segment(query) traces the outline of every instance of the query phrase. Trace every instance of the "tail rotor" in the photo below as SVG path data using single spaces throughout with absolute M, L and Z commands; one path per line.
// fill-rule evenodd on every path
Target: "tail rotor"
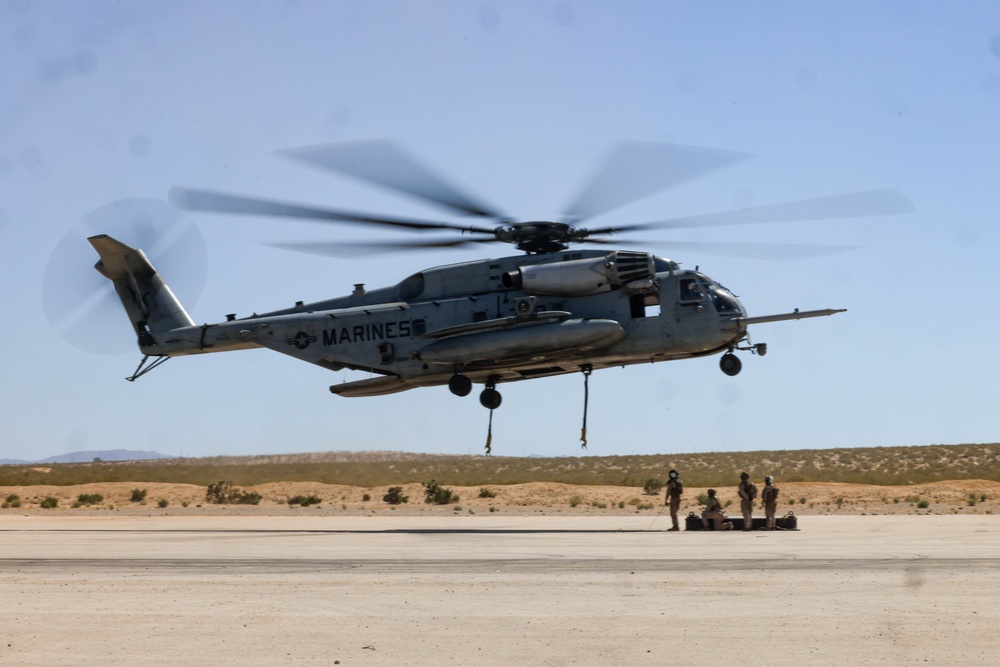
M 47 265 L 43 279 L 43 308 L 50 325 L 65 340 L 79 349 L 97 354 L 117 354 L 135 350 L 136 340 L 124 326 L 121 302 L 111 282 L 95 270 L 96 256 L 88 238 L 98 234 L 107 234 L 135 248 L 140 248 L 157 268 L 171 277 L 171 287 L 184 302 L 194 303 L 200 295 L 207 275 L 207 249 L 201 233 L 188 217 L 164 201 L 147 198 L 130 198 L 115 201 L 90 212 L 70 228 L 56 246 Z

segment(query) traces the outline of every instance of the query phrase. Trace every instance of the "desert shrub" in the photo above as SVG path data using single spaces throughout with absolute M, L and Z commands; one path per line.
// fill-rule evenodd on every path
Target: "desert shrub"
M 696 496 L 696 502 L 701 505 L 706 505 L 708 501 L 708 497 L 707 493 L 701 493 Z
M 728 498 L 724 504 L 724 507 L 729 507 L 733 504 L 733 500 Z
M 255 505 L 259 504 L 261 497 L 259 493 L 250 491 L 245 491 L 235 486 L 229 481 L 219 481 L 219 482 L 208 485 L 206 493 L 206 501 L 215 504 L 246 504 Z
M 498 509 L 494 506 L 490 506 L 488 510 L 492 513 L 498 511 Z
M 496 492 L 482 486 L 479 491 L 479 498 L 496 498 Z
M 619 501 L 617 505 L 619 509 L 624 509 L 625 507 L 625 501 Z
M 923 509 L 927 508 L 929 505 L 929 501 L 925 499 L 921 499 L 916 504 L 918 508 Z
M 15 494 L 9 494 L 6 498 L 3 504 L 2 503 L 2 508 L 17 508 L 21 507 L 21 499 L 19 495 Z
M 228 502 L 233 490 L 232 482 L 226 481 L 220 481 L 208 485 L 206 493 L 206 501 L 213 503 L 220 504 Z
M 371 495 L 368 493 L 364 493 L 362 497 L 362 502 L 367 502 L 371 500 Z
M 607 508 L 607 504 L 603 502 L 596 501 L 592 501 L 591 505 L 595 508 L 601 509 L 605 509 Z
M 648 510 L 653 508 L 653 505 L 648 503 L 640 503 L 637 507 L 638 510 Z
M 99 494 L 79 494 L 77 499 L 77 503 L 81 505 L 87 505 L 100 504 L 104 499 L 103 495 Z
M 234 502 L 242 504 L 258 505 L 262 499 L 262 497 L 259 493 L 250 491 L 241 491 L 238 497 Z
M 140 502 L 144 501 L 148 493 L 146 489 L 135 488 L 131 491 L 130 502 Z
M 442 486 L 434 479 L 429 482 L 423 483 L 425 496 L 425 503 L 441 505 L 450 504 L 458 502 L 459 496 L 453 491 Z
M 296 496 L 288 498 L 287 503 L 289 505 L 298 505 L 302 507 L 308 507 L 311 505 L 318 505 L 322 503 L 322 499 L 315 495 L 311 495 L 307 496 L 303 495 L 296 495 Z
M 790 505 L 794 505 L 795 503 L 795 499 L 793 498 L 789 498 L 788 503 Z
M 655 478 L 649 478 L 645 480 L 644 487 L 644 493 L 647 495 L 658 495 L 665 484 L 660 480 Z
M 581 495 L 572 495 L 569 500 L 569 505 L 574 508 L 578 506 L 582 501 Z
M 158 507 L 162 508 L 166 508 L 169 504 L 169 500 L 165 498 L 161 498 L 158 502 Z
M 51 496 L 46 496 L 40 503 L 41 508 L 49 509 L 58 507 L 58 499 Z
M 383 497 L 383 501 L 391 505 L 398 505 L 408 502 L 409 498 L 403 494 L 403 488 L 400 486 L 395 486 L 389 488 Z

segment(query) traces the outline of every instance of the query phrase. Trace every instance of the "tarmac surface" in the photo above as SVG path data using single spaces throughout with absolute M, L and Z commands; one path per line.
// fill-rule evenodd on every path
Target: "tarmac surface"
M 736 665 L 996 665 L 1000 654 L 1000 516 L 800 516 L 799 532 L 667 532 L 667 517 L 438 516 L 434 517 L 112 516 L 30 516 L 2 513 L 0 523 L 0 665 Z

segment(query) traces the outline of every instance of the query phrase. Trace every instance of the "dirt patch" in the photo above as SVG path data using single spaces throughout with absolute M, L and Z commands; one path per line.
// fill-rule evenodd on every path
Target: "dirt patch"
M 277 482 L 243 488 L 261 494 L 259 505 L 213 504 L 206 501 L 206 488 L 198 485 L 123 482 L 61 486 L 41 485 L 0 487 L 0 501 L 16 495 L 21 506 L 9 501 L 1 512 L 70 512 L 181 513 L 202 514 L 229 513 L 270 515 L 290 513 L 361 514 L 393 512 L 402 515 L 434 513 L 537 513 L 571 515 L 641 513 L 653 516 L 664 513 L 664 494 L 646 495 L 642 488 L 619 486 L 586 486 L 552 483 L 447 487 L 459 495 L 458 502 L 446 505 L 426 505 L 422 484 L 401 485 L 408 503 L 393 506 L 382 500 L 389 488 L 385 486 L 368 488 L 307 482 Z M 883 486 L 829 483 L 780 483 L 779 513 L 860 515 L 879 514 L 1000 514 L 1000 482 L 980 480 L 961 480 L 906 486 Z M 687 487 L 681 506 L 681 513 L 699 512 L 703 503 L 697 498 L 708 489 Z M 730 514 L 739 515 L 736 487 L 718 487 L 718 496 Z M 320 498 L 321 503 L 304 507 L 287 503 L 296 496 Z M 55 509 L 44 509 L 39 506 L 48 497 L 59 501 Z M 145 490 L 145 500 L 131 501 L 134 489 Z M 81 496 L 88 497 L 89 504 L 80 502 Z

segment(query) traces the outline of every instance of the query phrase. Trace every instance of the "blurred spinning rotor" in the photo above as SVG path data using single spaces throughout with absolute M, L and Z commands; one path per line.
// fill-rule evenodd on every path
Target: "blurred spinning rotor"
M 686 248 L 708 253 L 761 258 L 801 258 L 841 252 L 852 246 L 717 242 L 684 243 L 619 238 L 623 232 L 892 215 L 914 211 L 906 197 L 892 189 L 874 190 L 701 215 L 670 218 L 659 221 L 592 228 L 579 227 L 580 222 L 604 214 L 638 200 L 708 174 L 750 157 L 747 153 L 686 145 L 628 142 L 615 149 L 557 221 L 516 221 L 496 208 L 462 191 L 387 141 L 368 141 L 300 148 L 282 152 L 287 156 L 416 198 L 459 216 L 479 219 L 478 225 L 445 220 L 407 218 L 296 204 L 193 188 L 172 187 L 169 202 L 185 210 L 259 216 L 271 216 L 318 222 L 386 227 L 413 232 L 452 231 L 459 235 L 407 241 L 272 243 L 274 247 L 324 255 L 349 256 L 361 252 L 470 246 L 496 242 L 509 243 L 528 253 L 556 252 L 575 244 L 641 243 Z
M 170 276 L 172 289 L 184 304 L 193 304 L 201 294 L 207 274 L 207 249 L 201 233 L 188 217 L 164 201 L 145 198 L 130 198 L 116 201 L 88 213 L 65 234 L 52 253 L 43 277 L 43 307 L 47 320 L 63 338 L 81 350 L 103 354 L 114 354 L 137 350 L 135 337 L 128 334 L 128 329 L 114 324 L 127 318 L 112 283 L 94 269 L 97 257 L 87 238 L 96 234 L 107 234 L 128 245 L 142 250 L 158 270 Z

